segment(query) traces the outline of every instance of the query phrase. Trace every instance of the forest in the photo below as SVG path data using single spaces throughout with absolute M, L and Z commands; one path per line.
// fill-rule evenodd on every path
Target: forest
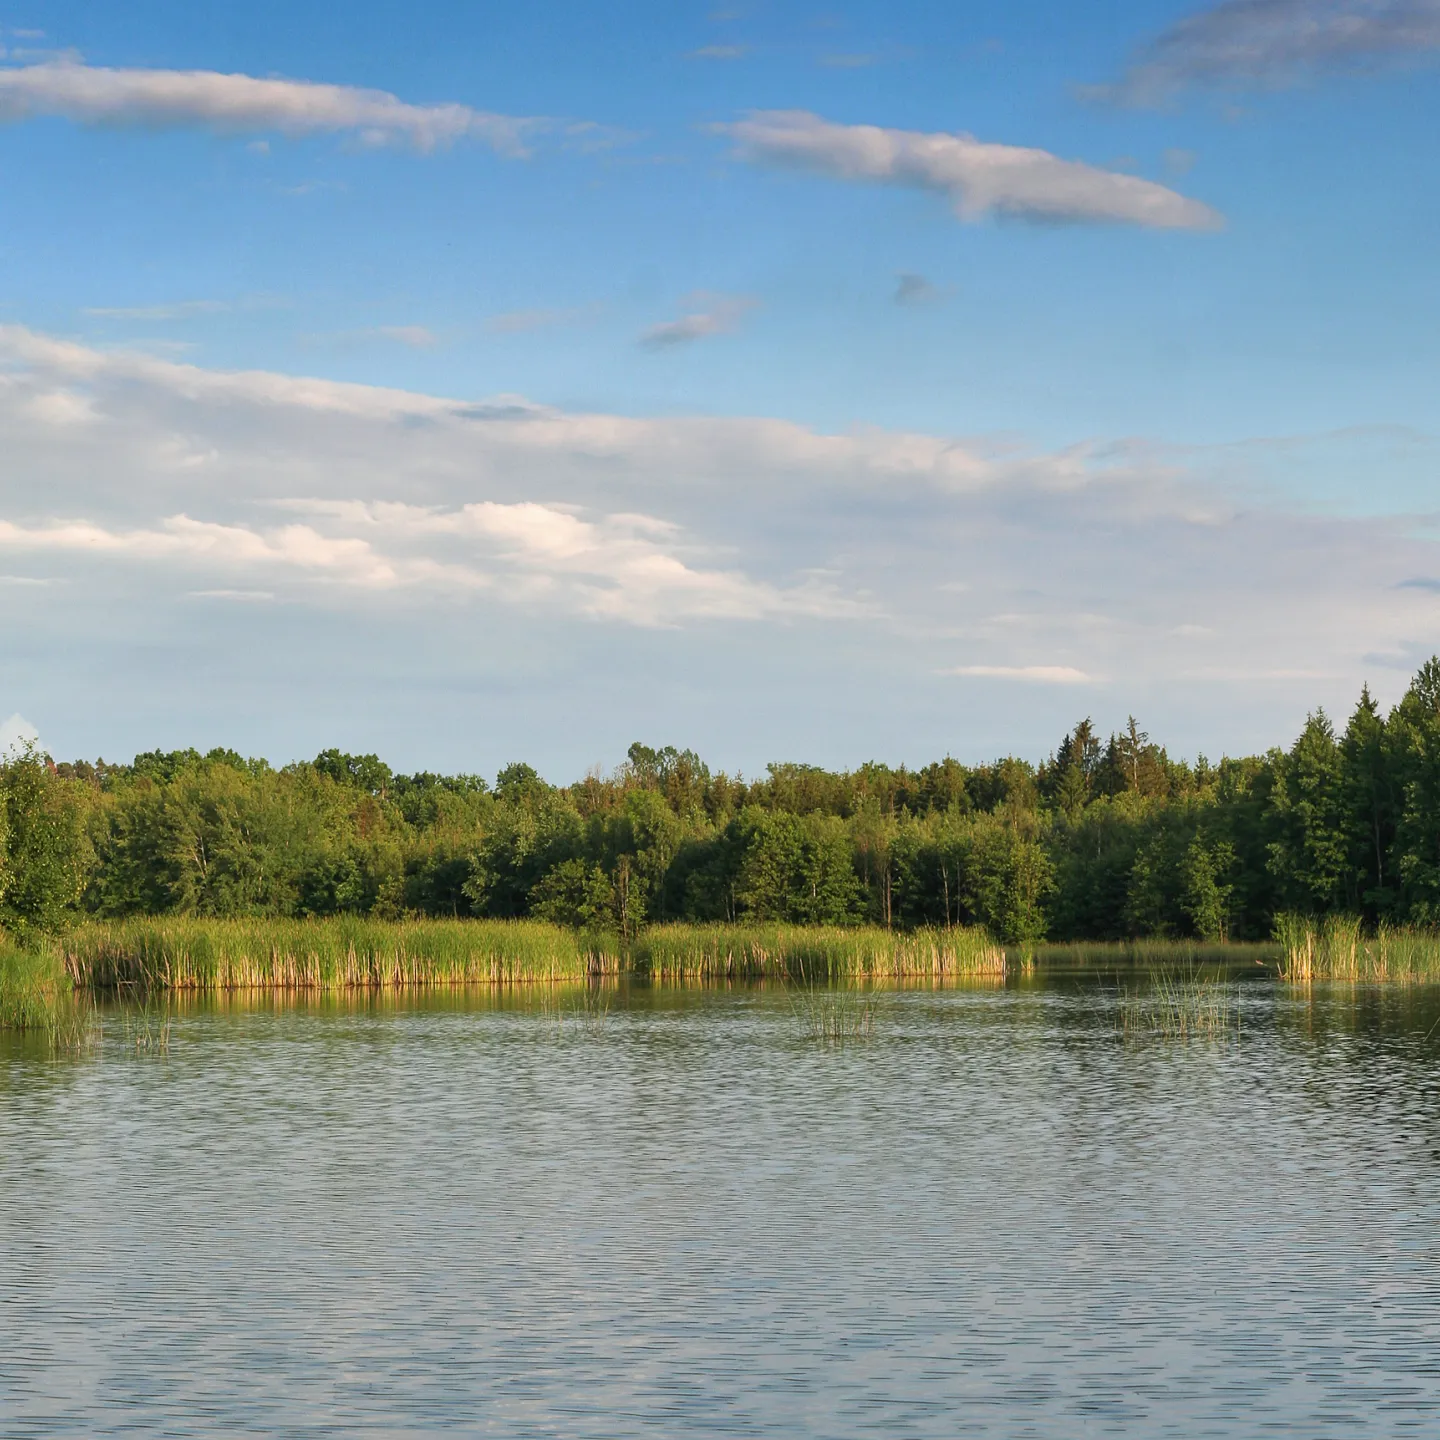
M 1083 719 L 1040 765 L 1014 758 L 971 767 L 948 758 L 914 769 L 871 763 L 845 773 L 780 762 L 754 780 L 712 771 L 693 751 L 634 744 L 615 772 L 552 786 L 524 762 L 506 766 L 492 783 L 475 775 L 397 774 L 378 758 L 331 751 L 282 768 L 226 750 L 150 752 L 125 763 L 55 761 L 33 748 L 12 754 L 0 769 L 0 926 L 17 938 L 61 931 L 81 919 L 138 916 L 527 917 L 630 937 L 653 923 L 704 922 L 931 927 L 982 925 L 1004 943 L 1138 937 L 1269 938 L 1279 913 L 1352 916 L 1369 926 L 1440 923 L 1440 659 L 1430 660 L 1387 716 L 1365 690 L 1341 730 L 1317 709 L 1291 745 L 1247 758 L 1175 760 L 1134 721 L 1105 739 Z

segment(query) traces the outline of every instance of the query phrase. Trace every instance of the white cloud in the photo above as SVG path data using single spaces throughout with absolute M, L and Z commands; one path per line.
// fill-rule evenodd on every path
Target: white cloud
M 16 121 L 38 116 L 58 116 L 88 124 L 172 128 L 195 127 L 236 134 L 272 131 L 291 136 L 325 133 L 354 133 L 366 144 L 404 144 L 425 152 L 465 139 L 477 140 L 504 154 L 522 154 L 526 133 L 536 127 L 535 121 L 478 111 L 459 103 L 411 105 L 386 92 L 339 85 L 196 70 L 110 69 L 61 60 L 17 68 L 0 68 L 0 121 Z
M 1440 48 L 1440 0 L 1226 0 L 1220 5 L 1183 17 L 1144 47 L 1116 85 L 1088 89 L 1090 96 L 1136 105 L 1160 104 L 1191 86 L 1270 87 L 1290 83 L 1309 72 L 1398 60 Z
M 737 329 L 743 316 L 757 304 L 752 298 L 718 295 L 700 292 L 690 298 L 690 303 L 698 307 L 673 320 L 656 324 L 642 334 L 641 343 L 650 348 L 668 348 L 685 344 L 714 335 L 730 333 Z
M 281 696 L 368 713 L 359 678 L 374 664 L 409 676 L 395 693 L 442 698 L 483 671 L 535 726 L 519 677 L 543 673 L 560 712 L 593 715 L 595 693 L 644 692 L 645 716 L 669 694 L 677 727 L 721 725 L 722 693 L 739 698 L 744 733 L 796 735 L 773 751 L 815 757 L 804 717 L 871 715 L 851 735 L 892 736 L 897 712 L 923 752 L 952 742 L 979 749 L 1052 749 L 1080 693 L 1103 726 L 1133 711 L 1169 743 L 1221 749 L 1243 724 L 1259 745 L 1280 738 L 1317 702 L 1343 710 L 1366 675 L 1388 699 L 1404 673 L 1370 670 L 1367 655 L 1419 653 L 1440 644 L 1440 604 L 1433 590 L 1403 583 L 1440 575 L 1440 550 L 1407 520 L 1325 515 L 1277 500 L 1285 466 L 1310 505 L 1323 442 L 1267 446 L 1265 470 L 1249 490 L 1254 447 L 1191 453 L 1138 443 L 1088 441 L 1050 452 L 983 437 L 869 429 L 834 434 L 766 417 L 645 417 L 562 411 L 506 395 L 480 401 L 263 372 L 222 372 L 130 352 L 104 351 L 11 326 L 0 333 L 0 570 L 63 582 L 45 590 L 0 584 L 0 633 L 27 635 L 26 672 L 52 696 L 95 666 L 138 705 L 146 693 L 203 697 L 203 663 L 241 664 L 289 725 L 300 711 Z M 1376 453 L 1351 438 L 1327 464 L 1369 476 Z M 987 704 L 956 711 L 983 681 Z M 388 624 L 393 655 L 374 638 Z
M 29 744 L 39 744 L 39 733 L 36 727 L 17 712 L 0 722 L 0 760 L 17 752 Z
M 1223 223 L 1214 209 L 1155 182 L 1056 157 L 1045 150 L 981 142 L 966 134 L 928 133 L 833 123 L 804 111 L 761 111 L 717 129 L 733 138 L 742 159 L 815 171 L 848 181 L 908 185 L 949 195 L 961 219 L 973 221 L 992 213 L 1011 218 L 1045 222 L 1111 222 L 1172 229 L 1209 230 Z

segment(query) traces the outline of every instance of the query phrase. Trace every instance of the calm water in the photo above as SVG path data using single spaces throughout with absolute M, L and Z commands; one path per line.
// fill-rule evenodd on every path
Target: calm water
M 805 1038 L 786 998 L 773 992 L 629 990 L 589 1025 L 565 1001 L 467 996 L 292 1005 L 254 1002 L 180 1011 L 166 1056 L 136 1056 L 115 1010 L 90 1056 L 57 1060 L 12 1039 L 0 1051 L 0 1432 L 9 1437 L 65 1435 L 924 1436 L 1440 1435 L 1440 1032 L 1437 994 L 1246 986 L 1240 1038 L 1216 1045 L 1118 1039 L 1114 1005 L 1094 980 L 1074 977 L 1007 990 L 902 991 L 886 998 L 871 1041 L 829 1049 Z

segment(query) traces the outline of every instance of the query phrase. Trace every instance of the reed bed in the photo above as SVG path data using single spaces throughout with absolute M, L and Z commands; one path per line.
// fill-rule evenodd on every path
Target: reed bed
M 661 979 L 780 978 L 814 984 L 882 978 L 968 976 L 1005 976 L 1007 954 L 983 929 L 967 927 L 898 932 L 875 927 L 727 926 L 661 925 L 644 932 L 632 946 L 631 962 L 635 971 Z
M 1275 936 L 1283 951 L 1281 977 L 1299 984 L 1317 980 L 1406 983 L 1440 982 L 1440 931 L 1382 926 L 1372 935 L 1366 934 L 1358 917 L 1342 915 L 1330 916 L 1321 921 L 1294 914 L 1283 914 L 1276 917 Z
M 624 958 L 618 942 L 535 921 L 431 920 L 384 922 L 350 918 L 217 920 L 168 917 L 88 924 L 67 937 L 63 946 L 65 966 L 75 985 L 89 989 L 132 987 L 145 990 L 312 990 L 517 983 L 578 979 L 621 972 Z
M 92 1029 L 92 1009 L 86 998 L 77 995 L 58 951 L 50 945 L 26 949 L 17 946 L 0 934 L 0 1030 L 42 1033 L 54 1049 L 75 1049 L 85 1044 Z
M 1114 971 L 1140 969 L 1157 972 L 1213 967 L 1218 969 L 1273 964 L 1280 956 L 1276 944 L 1204 941 L 1193 939 L 1130 939 L 1119 941 L 1084 941 L 1037 945 L 1032 952 L 1034 960 L 1045 967 L 1091 968 Z

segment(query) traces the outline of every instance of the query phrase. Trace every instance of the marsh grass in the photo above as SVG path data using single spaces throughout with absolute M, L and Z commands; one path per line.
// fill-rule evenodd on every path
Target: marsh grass
M 1321 921 L 1295 914 L 1277 915 L 1274 934 L 1282 950 L 1281 977 L 1300 985 L 1316 980 L 1406 983 L 1440 982 L 1440 931 L 1380 926 L 1374 935 L 1366 935 L 1358 917 L 1343 915 L 1330 916 Z
M 54 1051 L 72 1051 L 85 1048 L 95 1036 L 94 1007 L 88 996 L 77 994 L 58 950 L 47 943 L 24 949 L 0 934 L 0 1030 L 40 1033 Z
M 573 990 L 564 993 L 548 988 L 540 991 L 536 1012 L 543 1026 L 557 1037 L 573 1030 L 590 1035 L 598 1035 L 604 1031 L 610 1015 L 613 996 L 610 990 L 597 983 L 586 983 L 577 993 Z
M 1238 987 L 1222 973 L 1193 965 L 1152 969 L 1147 988 L 1120 990 L 1118 1026 L 1126 1039 L 1161 1038 L 1185 1041 L 1224 1039 L 1239 1034 L 1240 1022 Z
M 1092 968 L 1104 971 L 1137 970 L 1160 972 L 1208 967 L 1221 970 L 1272 964 L 1279 958 L 1279 946 L 1251 943 L 1213 942 L 1191 939 L 1132 939 L 1120 941 L 1085 941 L 1038 945 L 1033 952 L 1034 962 L 1045 968 Z
M 80 928 L 64 941 L 64 963 L 74 984 L 89 989 L 133 988 L 140 990 L 333 989 L 576 980 L 619 973 L 624 963 L 621 948 L 612 937 L 589 935 L 537 921 L 433 920 L 386 922 L 354 918 L 218 920 L 168 917 L 93 923 Z
M 635 971 L 660 979 L 802 979 L 809 985 L 876 978 L 998 976 L 1006 974 L 1006 953 L 982 928 L 964 927 L 897 932 L 876 927 L 729 926 L 658 925 L 643 933 L 633 945 L 632 962 Z
M 170 1048 L 172 1024 L 171 1016 L 167 1013 L 155 1015 L 147 1010 L 142 1010 L 136 1013 L 123 1015 L 122 1026 L 125 1048 L 140 1056 L 168 1056 Z

